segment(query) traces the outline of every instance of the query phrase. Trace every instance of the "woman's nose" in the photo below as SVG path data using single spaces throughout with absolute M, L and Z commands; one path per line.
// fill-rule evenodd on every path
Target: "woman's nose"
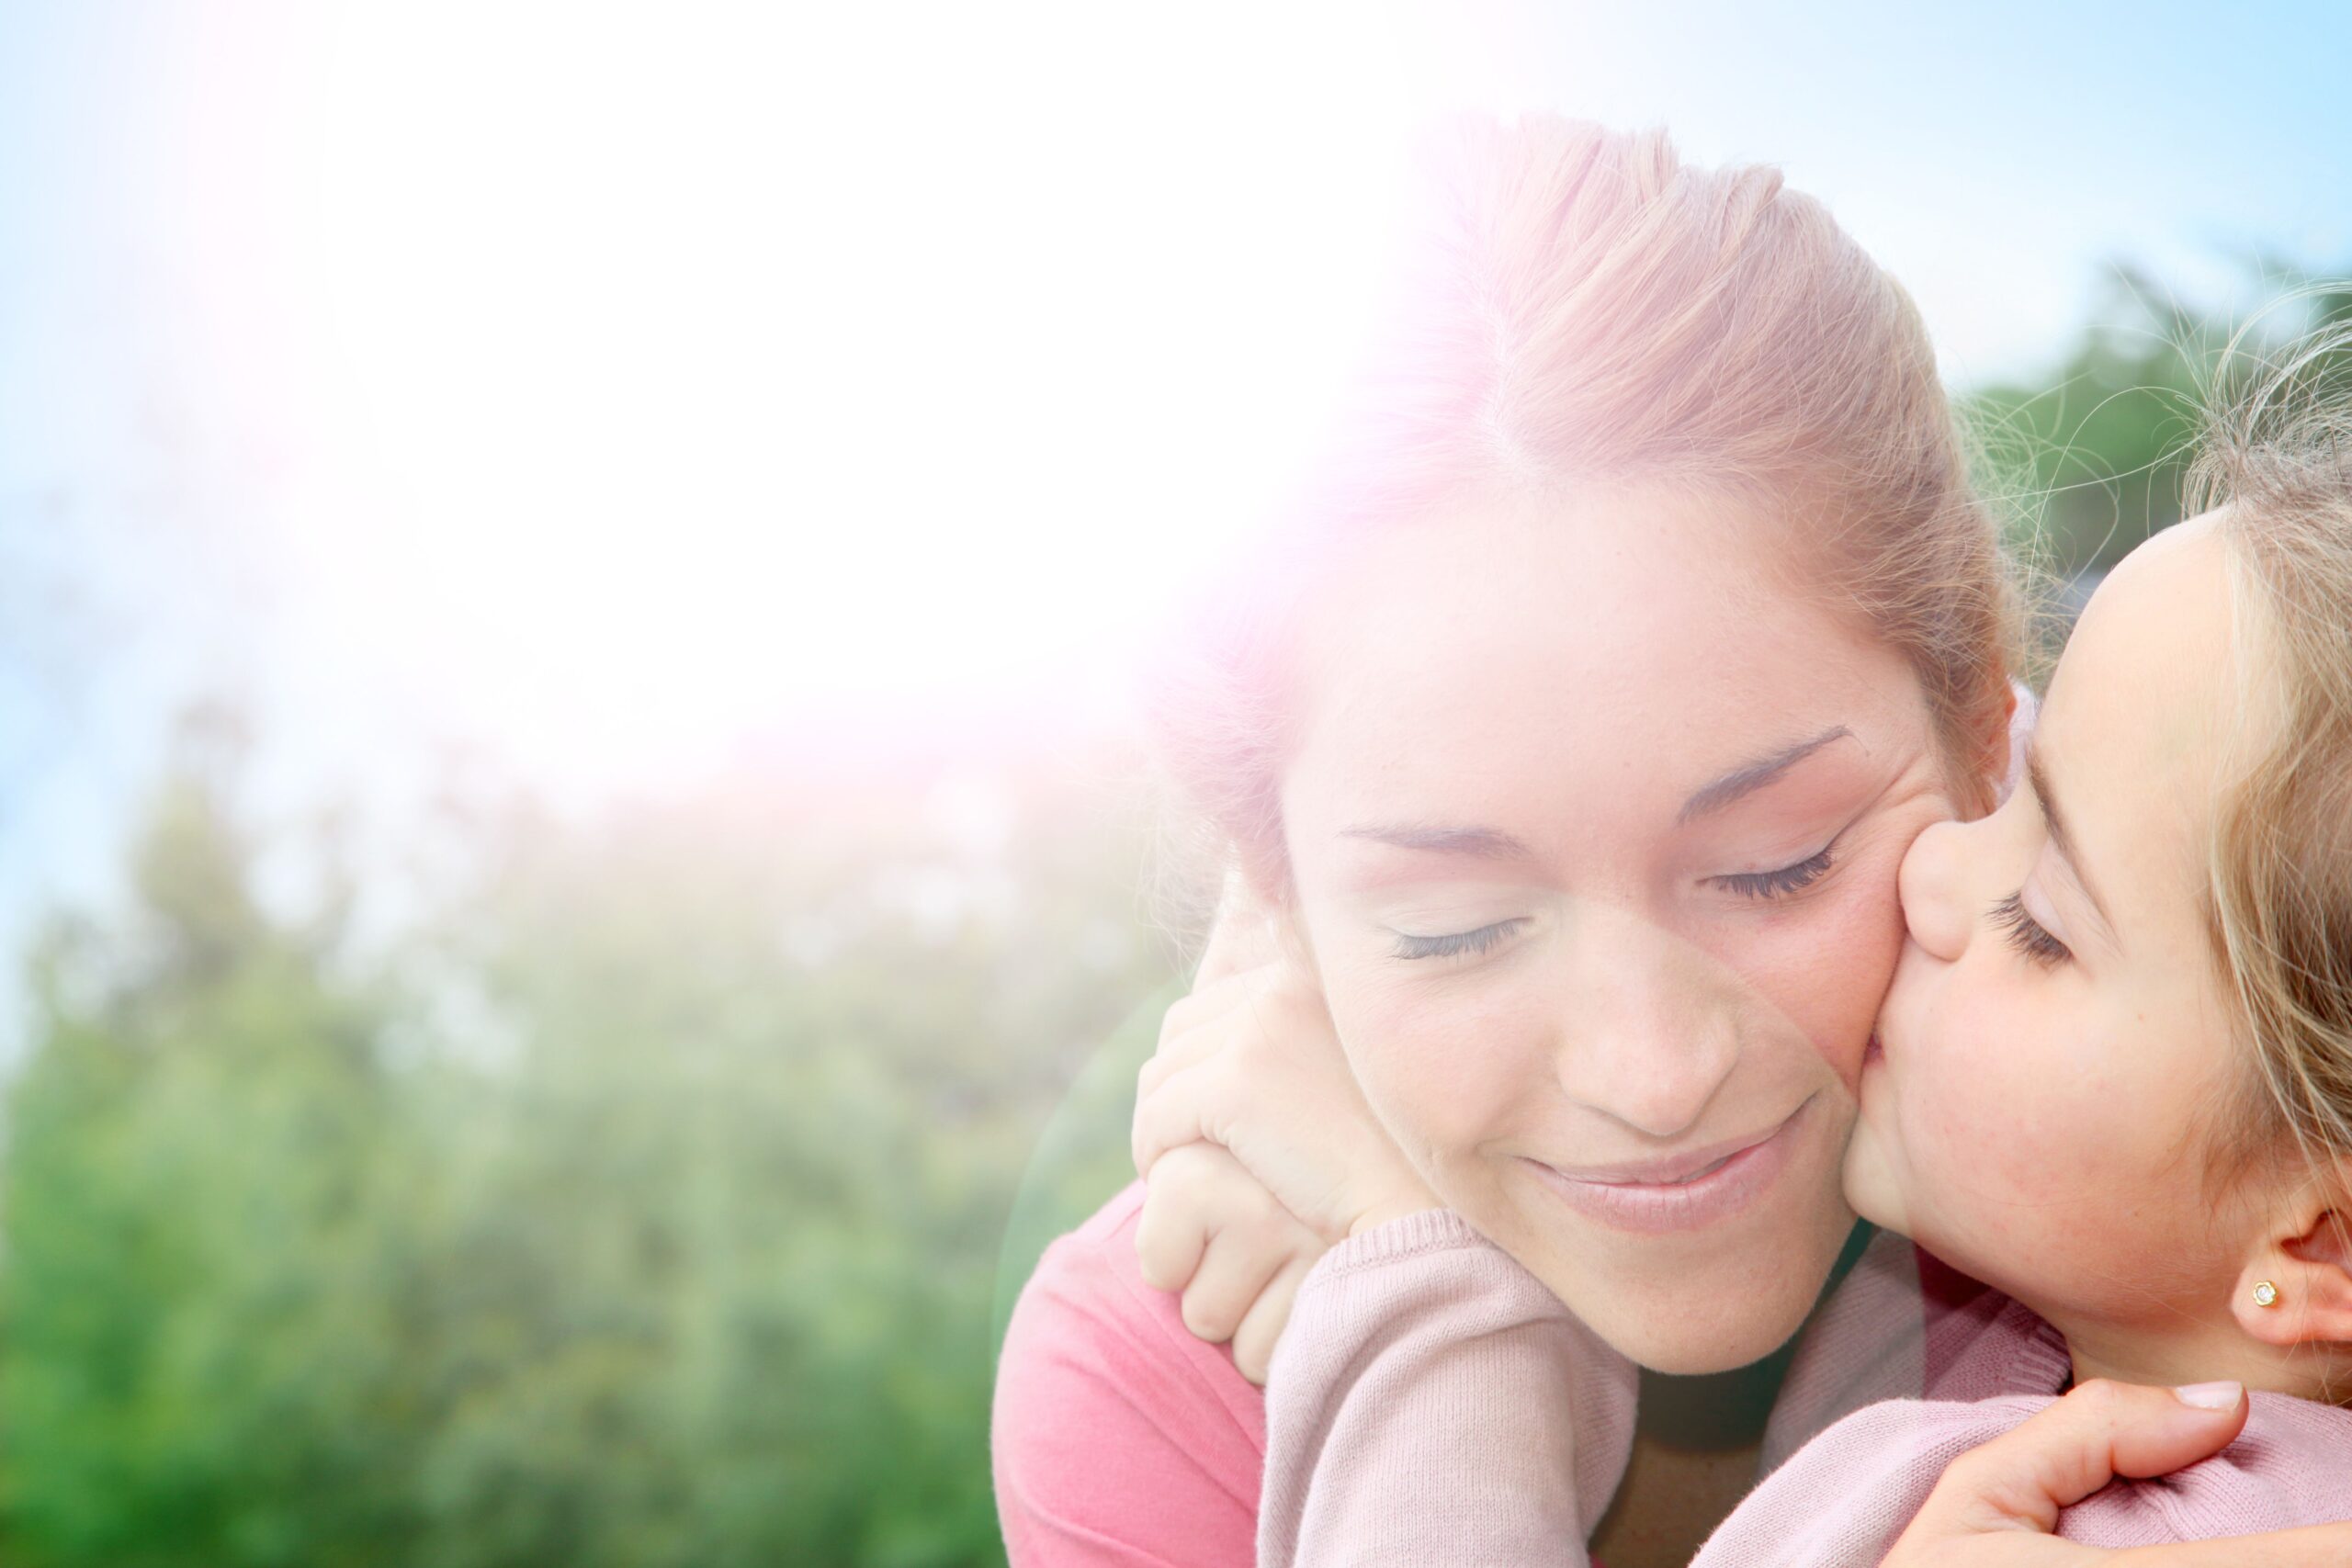
M 1566 1008 L 1561 1029 L 1560 1078 L 1573 1100 L 1650 1137 L 1670 1140 L 1698 1124 L 1717 1090 L 1730 1075 L 1739 1055 L 1738 1009 L 1712 963 L 1689 944 L 1638 919 L 1620 915 L 1604 922 L 1618 929 L 1606 934 L 1589 929 L 1573 1003 Z
M 1956 822 L 1941 822 L 1926 829 L 1912 844 L 1899 869 L 1898 885 L 1900 901 L 1909 934 L 1928 953 L 1946 962 L 1956 961 L 1964 952 L 1974 923 L 1972 906 L 1965 891 L 1969 826 Z

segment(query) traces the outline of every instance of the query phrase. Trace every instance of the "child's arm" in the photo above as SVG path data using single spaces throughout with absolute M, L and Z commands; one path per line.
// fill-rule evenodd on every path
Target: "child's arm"
M 2131 1548 L 2130 1560 L 2152 1568 L 2234 1568 L 2245 1562 L 2289 1568 L 2352 1562 L 2352 1412 L 2267 1393 L 2215 1409 L 2186 1403 L 2172 1391 L 2093 1380 L 1976 1450 L 1948 1470 L 1886 1562 L 1887 1568 L 1998 1568 L 2023 1563 L 2063 1565 L 2105 1559 L 2095 1548 Z M 2046 1538 L 2053 1530 L 2086 1547 L 2070 1556 Z M 2138 1485 L 2132 1478 L 2160 1477 L 2162 1482 Z
M 2352 1415 L 2281 1397 L 2241 1444 L 2230 1446 L 2248 1419 L 2244 1396 L 2219 1409 L 2189 1404 L 2167 1390 L 2093 1381 L 2061 1399 L 2018 1395 L 1975 1402 L 1898 1401 L 1873 1405 L 1832 1426 L 1760 1484 L 1708 1540 L 1691 1568 L 1829 1568 L 1862 1562 L 1900 1568 L 2085 1568 L 2121 1548 L 2150 1568 L 2209 1568 L 2257 1562 L 2268 1568 L 2352 1562 L 2352 1528 L 2334 1525 L 2256 1537 L 2245 1532 L 2352 1518 Z
M 1622 1480 L 1634 1430 L 1636 1369 L 1577 1322 L 1545 1287 L 1450 1211 L 1430 1211 L 1377 1225 L 1331 1249 L 1304 1284 L 1268 1380 L 1268 1456 L 1258 1523 L 1261 1565 L 1419 1562 L 1585 1567 L 1585 1543 Z
M 1953 1462 L 2010 1427 L 2049 1397 L 2019 1396 L 1975 1404 L 1898 1399 L 1871 1405 L 1840 1420 L 1814 1438 L 1747 1495 L 1702 1546 L 1690 1568 L 1827 1568 L 1883 1562 Z

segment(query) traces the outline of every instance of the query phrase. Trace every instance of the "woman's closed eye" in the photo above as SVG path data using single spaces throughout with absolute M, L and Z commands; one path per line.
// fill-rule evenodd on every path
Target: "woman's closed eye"
M 1464 931 L 1427 936 L 1396 932 L 1395 956 L 1408 960 L 1453 957 L 1487 953 L 1528 921 L 1524 916 L 1498 921 Z
M 2072 960 L 2073 954 L 2066 945 L 2038 922 L 2024 907 L 2020 894 L 2013 894 L 1998 901 L 1989 912 L 1989 918 L 2005 931 L 2011 945 L 2029 959 L 2044 967 L 2053 967 Z
M 1744 897 L 1769 900 L 1786 897 L 1817 882 L 1832 866 L 1833 843 L 1804 861 L 1768 872 L 1731 874 L 1709 878 L 1713 885 Z

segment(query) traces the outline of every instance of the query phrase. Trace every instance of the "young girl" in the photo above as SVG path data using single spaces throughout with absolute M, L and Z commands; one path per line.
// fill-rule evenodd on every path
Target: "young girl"
M 1834 1424 L 1767 1479 L 1711 1538 L 1698 1565 L 1875 1563 L 1886 1556 L 1951 1462 L 2091 1378 L 2176 1386 L 2180 1400 L 2244 1420 L 2243 1436 L 2217 1455 L 2157 1480 L 2125 1479 L 2065 1502 L 2058 1534 L 2115 1549 L 2352 1519 L 2352 407 L 2278 417 L 2287 393 L 2275 384 L 2203 461 L 2201 493 L 2215 508 L 2142 546 L 2097 592 L 2062 660 L 2028 752 L 2025 784 L 1987 818 L 1928 828 L 1905 856 L 1899 886 L 1909 937 L 1865 1064 L 1845 1184 L 1856 1209 L 1996 1289 L 1934 1321 L 1920 1354 L 1928 1398 L 1875 1404 Z M 1273 1368 L 1264 1556 L 1272 1562 L 1385 1560 L 1382 1496 L 1401 1473 L 1460 1489 L 1446 1520 L 1445 1561 L 1525 1562 L 1532 1541 L 1581 1542 L 1583 1519 L 1563 1484 L 1494 1484 L 1560 1413 L 1536 1409 L 1528 1390 L 1605 1390 L 1612 1357 L 1521 1270 L 1461 1264 L 1492 1249 L 1451 1215 L 1434 1211 L 1374 1228 L 1333 1252 L 1308 1280 Z M 1397 1349 L 1417 1333 L 1476 1348 L 1440 1359 Z M 1418 1415 L 1368 1427 L 1350 1406 L 1369 1399 Z M 1624 1434 L 1585 1419 L 1583 1440 L 1607 1449 Z
M 2274 417 L 2287 391 L 2271 388 L 2245 423 L 2214 442 L 2201 478 L 2217 508 L 2141 546 L 2095 594 L 2062 662 L 2029 753 L 2028 784 L 1987 820 L 1930 828 L 1905 857 L 1901 889 L 1911 935 L 1867 1064 L 1845 1183 L 1858 1210 L 2007 1294 L 1959 1366 L 1946 1402 L 1875 1405 L 1833 1427 L 1766 1483 L 1712 1541 L 1701 1562 L 1874 1561 L 1946 1463 L 2090 1377 L 2183 1385 L 2183 1397 L 2234 1406 L 2251 1390 L 2245 1433 L 2229 1450 L 2159 1482 L 2118 1483 L 2066 1510 L 2059 1533 L 2116 1548 L 2351 1517 L 2352 1363 L 2352 408 Z

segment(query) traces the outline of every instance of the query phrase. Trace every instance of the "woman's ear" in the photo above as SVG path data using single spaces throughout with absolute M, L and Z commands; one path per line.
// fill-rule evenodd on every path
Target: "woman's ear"
M 2292 1210 L 2249 1261 L 2237 1280 L 2232 1312 L 2242 1329 L 2258 1341 L 2283 1348 L 2313 1343 L 2352 1345 L 2352 1219 L 2342 1207 L 2312 1201 Z
M 1288 895 L 1286 871 L 1255 870 L 1237 863 L 1227 870 L 1207 943 L 1193 981 L 1196 989 L 1237 974 L 1284 961 L 1308 976 L 1314 974 L 1313 955 L 1295 899 Z
M 1237 863 L 1226 871 L 1207 943 L 1194 976 L 1195 989 L 1239 973 L 1263 966 L 1283 954 L 1283 939 L 1278 913 L 1256 877 Z
M 1979 776 L 1992 782 L 1994 803 L 1997 806 L 2013 792 L 2022 769 L 2024 740 L 2033 723 L 2036 699 L 2013 682 L 2006 687 L 2002 699 L 1979 721 L 1978 753 L 1980 761 Z

